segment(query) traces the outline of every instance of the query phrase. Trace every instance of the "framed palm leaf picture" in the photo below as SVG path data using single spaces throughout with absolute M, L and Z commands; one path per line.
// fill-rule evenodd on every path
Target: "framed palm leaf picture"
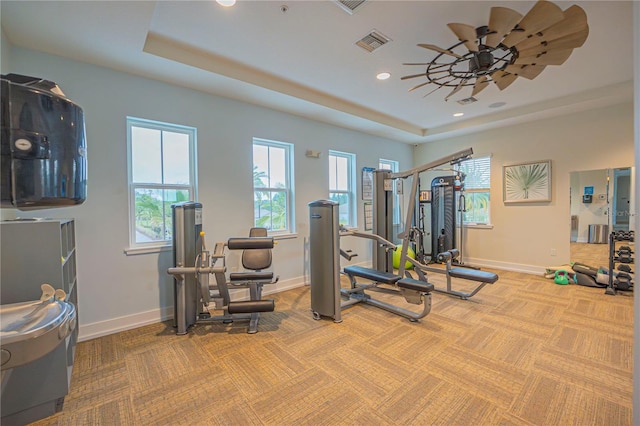
M 551 160 L 531 162 L 503 166 L 503 197 L 504 203 L 545 202 L 551 202 Z

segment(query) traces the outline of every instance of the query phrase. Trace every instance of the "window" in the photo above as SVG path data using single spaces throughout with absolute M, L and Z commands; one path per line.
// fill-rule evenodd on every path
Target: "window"
M 475 224 L 486 225 L 490 224 L 490 170 L 491 156 L 484 156 L 486 157 L 475 158 L 463 161 L 459 165 L 459 170 L 466 175 L 464 183 L 465 191 L 465 207 L 464 220 L 465 224 Z
M 333 151 L 329 151 L 329 196 L 331 200 L 339 204 L 339 224 L 350 227 L 356 227 L 355 180 L 355 154 Z
M 393 191 L 394 195 L 393 208 L 393 224 L 396 225 L 400 223 L 400 198 L 397 192 L 396 186 L 394 184 Z M 399 165 L 398 161 L 393 160 L 379 159 L 379 169 L 384 170 L 388 170 L 394 173 L 399 171 Z
M 130 244 L 132 248 L 143 246 L 157 246 L 166 245 L 172 238 L 172 219 L 171 204 L 178 202 L 196 199 L 195 170 L 196 129 L 187 127 L 127 117 L 128 156 L 128 169 L 130 204 Z
M 291 178 L 293 167 L 293 144 L 264 140 L 253 138 L 253 175 L 254 197 L 254 222 L 256 227 L 265 227 L 270 234 L 279 233 L 290 233 L 294 231 L 292 227 L 293 221 L 293 182 Z

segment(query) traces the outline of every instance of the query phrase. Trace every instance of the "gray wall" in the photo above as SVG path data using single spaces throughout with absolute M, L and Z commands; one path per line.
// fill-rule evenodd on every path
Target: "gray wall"
M 203 226 L 209 246 L 233 236 L 245 236 L 253 223 L 252 137 L 257 137 L 293 143 L 295 147 L 295 218 L 297 237 L 280 241 L 274 251 L 274 269 L 281 277 L 280 289 L 304 284 L 304 246 L 308 232 L 308 202 L 328 197 L 328 149 L 357 153 L 357 171 L 366 166 L 377 167 L 379 158 L 399 160 L 401 169 L 412 165 L 412 148 L 408 145 L 340 128 L 267 109 L 99 67 L 14 47 L 11 60 L 11 72 L 44 77 L 57 83 L 67 96 L 83 108 L 86 122 L 89 182 L 87 202 L 77 207 L 45 210 L 19 214 L 23 216 L 76 218 L 78 257 L 80 336 L 85 338 L 136 326 L 171 314 L 173 283 L 165 271 L 171 263 L 171 252 L 128 256 L 124 252 L 128 245 L 128 215 L 126 115 L 196 127 L 198 131 L 198 169 L 199 201 L 203 203 Z M 360 254 L 359 262 L 366 261 L 370 254 L 369 242 L 363 240 L 349 245 Z M 322 151 L 320 159 L 305 158 L 306 149 Z M 361 230 L 363 225 L 363 202 L 359 201 L 358 219 Z M 229 268 L 238 265 L 238 256 L 230 258 Z

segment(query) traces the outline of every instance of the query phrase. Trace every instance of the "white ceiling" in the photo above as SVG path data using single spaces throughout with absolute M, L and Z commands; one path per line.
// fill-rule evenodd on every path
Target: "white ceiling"
M 477 95 L 478 102 L 463 107 L 455 101 L 471 96 L 471 88 L 465 88 L 445 102 L 449 89 L 441 89 L 424 98 L 433 87 L 428 86 L 408 93 L 408 88 L 425 81 L 422 77 L 403 81 L 399 77 L 424 71 L 424 67 L 402 65 L 409 62 L 429 62 L 438 54 L 415 45 L 425 43 L 447 48 L 459 42 L 446 23 L 457 22 L 478 26 L 487 25 L 491 6 L 504 6 L 526 14 L 536 2 L 530 1 L 492 2 L 482 1 L 368 1 L 350 16 L 333 1 L 239 1 L 234 7 L 225 8 L 212 1 L 1 1 L 0 8 L 3 32 L 14 46 L 40 51 L 152 78 L 268 107 L 325 122 L 408 143 L 419 143 L 478 130 L 632 100 L 633 60 L 633 22 L 631 1 L 607 1 L 556 2 L 563 10 L 576 3 L 587 13 L 590 33 L 587 40 L 562 66 L 549 66 L 534 80 L 519 78 L 502 92 L 494 84 Z M 374 29 L 393 40 L 369 54 L 354 43 Z M 387 70 L 393 76 L 387 81 L 376 81 L 375 74 Z M 489 108 L 496 102 L 506 102 L 502 108 Z M 453 118 L 455 112 L 465 112 L 462 118 Z

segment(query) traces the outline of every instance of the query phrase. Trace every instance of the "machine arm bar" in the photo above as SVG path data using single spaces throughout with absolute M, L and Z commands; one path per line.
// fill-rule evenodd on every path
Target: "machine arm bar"
M 376 241 L 380 244 L 388 248 L 388 249 L 395 250 L 397 246 L 393 243 L 376 234 L 367 233 L 363 233 L 358 231 L 352 230 L 348 230 L 342 226 L 340 228 L 340 236 L 353 236 L 362 238 L 371 239 Z
M 220 273 L 220 272 L 224 273 L 227 269 L 224 267 L 172 267 L 167 270 L 168 273 L 177 277 L 181 275 L 190 274 L 206 273 L 211 274 Z
M 466 149 L 430 162 L 406 171 L 403 171 L 394 173 L 390 173 L 389 178 L 393 179 L 398 178 L 405 178 L 434 168 L 447 163 L 455 164 L 469 157 L 473 154 L 472 148 Z

